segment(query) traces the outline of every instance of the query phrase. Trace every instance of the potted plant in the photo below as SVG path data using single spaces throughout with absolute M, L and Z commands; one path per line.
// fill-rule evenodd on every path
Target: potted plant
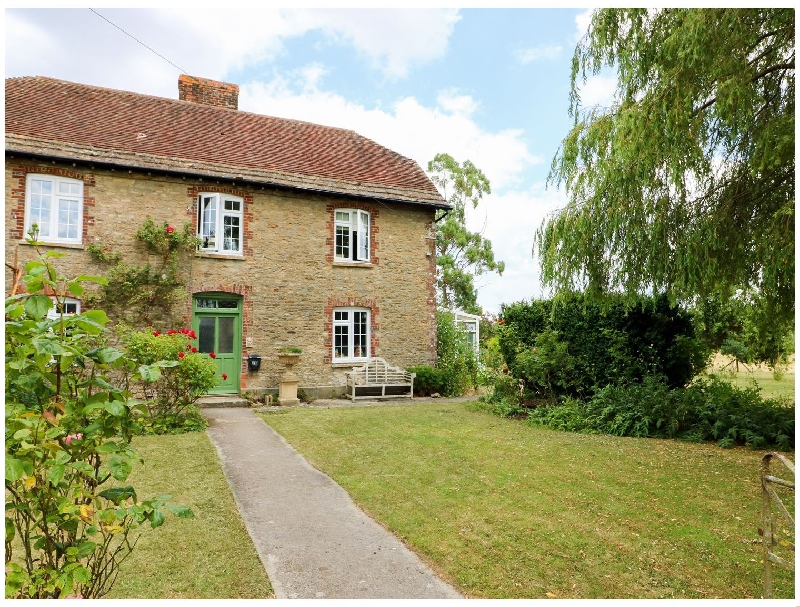
M 302 351 L 301 347 L 291 346 L 287 346 L 280 348 L 278 357 L 280 362 L 285 365 L 286 365 L 289 370 L 297 361 Z

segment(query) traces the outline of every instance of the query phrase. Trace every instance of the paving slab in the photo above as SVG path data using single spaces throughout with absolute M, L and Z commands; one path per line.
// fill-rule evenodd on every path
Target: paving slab
M 208 434 L 218 453 L 224 472 L 248 531 L 271 580 L 277 598 L 400 599 L 426 598 L 430 599 L 463 598 L 454 588 L 444 582 L 397 538 L 360 510 L 345 491 L 329 477 L 314 468 L 292 447 L 249 409 L 205 407 L 201 412 L 209 421 Z

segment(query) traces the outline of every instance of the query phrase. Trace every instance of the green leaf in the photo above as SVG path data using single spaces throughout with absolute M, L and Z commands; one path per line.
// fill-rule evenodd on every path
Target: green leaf
M 194 518 L 194 514 L 192 510 L 187 506 L 178 504 L 172 504 L 168 503 L 164 505 L 171 513 L 180 518 Z
M 62 345 L 53 337 L 45 336 L 32 339 L 31 342 L 36 350 L 37 354 L 51 356 L 56 356 L 63 355 L 66 351 Z
M 90 477 L 94 475 L 94 469 L 91 465 L 84 461 L 76 461 L 68 463 L 67 466 Z
M 108 467 L 113 477 L 117 480 L 122 481 L 126 480 L 132 470 L 132 466 L 130 458 L 124 456 L 116 455 L 109 461 Z
M 123 416 L 127 411 L 127 409 L 124 402 L 118 401 L 116 400 L 105 403 L 104 408 L 109 413 L 114 416 L 119 417 Z
M 12 482 L 19 480 L 25 473 L 26 463 L 20 460 L 6 455 L 5 466 L 5 472 L 6 480 Z
M 109 347 L 104 347 L 92 350 L 86 353 L 86 356 L 102 364 L 110 363 L 118 359 L 124 355 L 121 352 L 115 348 Z
M 140 378 L 147 383 L 151 383 L 157 381 L 161 376 L 160 370 L 157 366 L 153 365 L 141 365 L 138 370 Z
M 108 323 L 109 319 L 105 312 L 102 310 L 88 310 L 83 312 L 82 312 L 80 316 L 86 319 L 90 320 L 99 325 L 103 326 Z
M 80 566 L 75 569 L 73 573 L 73 577 L 74 581 L 84 584 L 89 584 L 91 581 L 91 574 L 89 570 L 81 564 Z M 80 546 L 92 545 L 92 550 L 84 556 L 80 556 L 77 558 L 84 558 L 88 556 L 94 552 L 94 547 L 95 545 L 91 542 L 86 542 Z M 84 553 L 79 549 L 79 555 Z
M 76 297 L 80 297 L 84 294 L 84 289 L 76 279 L 67 283 L 68 291 L 69 289 L 70 294 Z
M 95 451 L 98 453 L 114 453 L 120 451 L 120 446 L 116 443 L 112 441 L 107 441 L 96 448 Z
M 99 496 L 109 500 L 117 505 L 131 498 L 135 504 L 137 500 L 137 496 L 133 486 L 126 486 L 124 487 L 117 487 L 108 489 L 103 491 L 98 494 Z
M 162 525 L 165 521 L 165 516 L 162 510 L 157 509 L 153 510 L 150 516 L 151 526 L 152 528 L 156 528 Z
M 53 302 L 48 296 L 42 295 L 33 295 L 28 297 L 24 305 L 25 311 L 28 315 L 36 320 L 40 320 L 45 317 L 48 312 L 53 308 Z
M 93 554 L 98 545 L 90 541 L 84 541 L 77 545 L 77 550 L 76 559 L 83 559 Z M 79 568 L 76 568 L 74 576 L 76 580 L 86 584 L 90 581 L 91 577 L 88 571 L 84 569 L 87 577 L 83 578 L 83 573 L 79 573 Z
M 48 480 L 53 486 L 57 486 L 63 478 L 65 473 L 65 465 L 54 465 L 48 472 Z
M 104 285 L 108 284 L 108 279 L 102 276 L 90 275 L 81 274 L 76 277 L 74 281 L 87 282 L 93 282 L 97 284 Z

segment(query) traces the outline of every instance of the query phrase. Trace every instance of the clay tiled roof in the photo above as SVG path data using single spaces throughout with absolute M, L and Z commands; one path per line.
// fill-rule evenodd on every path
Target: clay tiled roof
M 349 130 L 169 99 L 39 77 L 6 78 L 5 97 L 6 151 L 154 170 L 171 171 L 316 191 L 425 204 L 445 208 L 447 204 L 417 163 Z

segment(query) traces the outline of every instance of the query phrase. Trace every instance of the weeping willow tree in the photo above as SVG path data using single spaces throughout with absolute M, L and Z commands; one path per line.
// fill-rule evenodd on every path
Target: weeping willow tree
M 597 295 L 606 291 L 667 293 L 679 301 L 694 302 L 750 289 L 757 292 L 768 322 L 791 324 L 794 314 L 795 81 L 795 16 L 791 8 L 751 9 L 606 9 L 595 11 L 588 32 L 578 45 L 573 58 L 570 113 L 576 121 L 554 157 L 548 183 L 567 189 L 568 204 L 544 220 L 535 237 L 533 250 L 540 255 L 544 283 L 557 290 L 580 289 Z M 617 86 L 612 107 L 583 107 L 579 93 L 588 76 L 615 69 Z

